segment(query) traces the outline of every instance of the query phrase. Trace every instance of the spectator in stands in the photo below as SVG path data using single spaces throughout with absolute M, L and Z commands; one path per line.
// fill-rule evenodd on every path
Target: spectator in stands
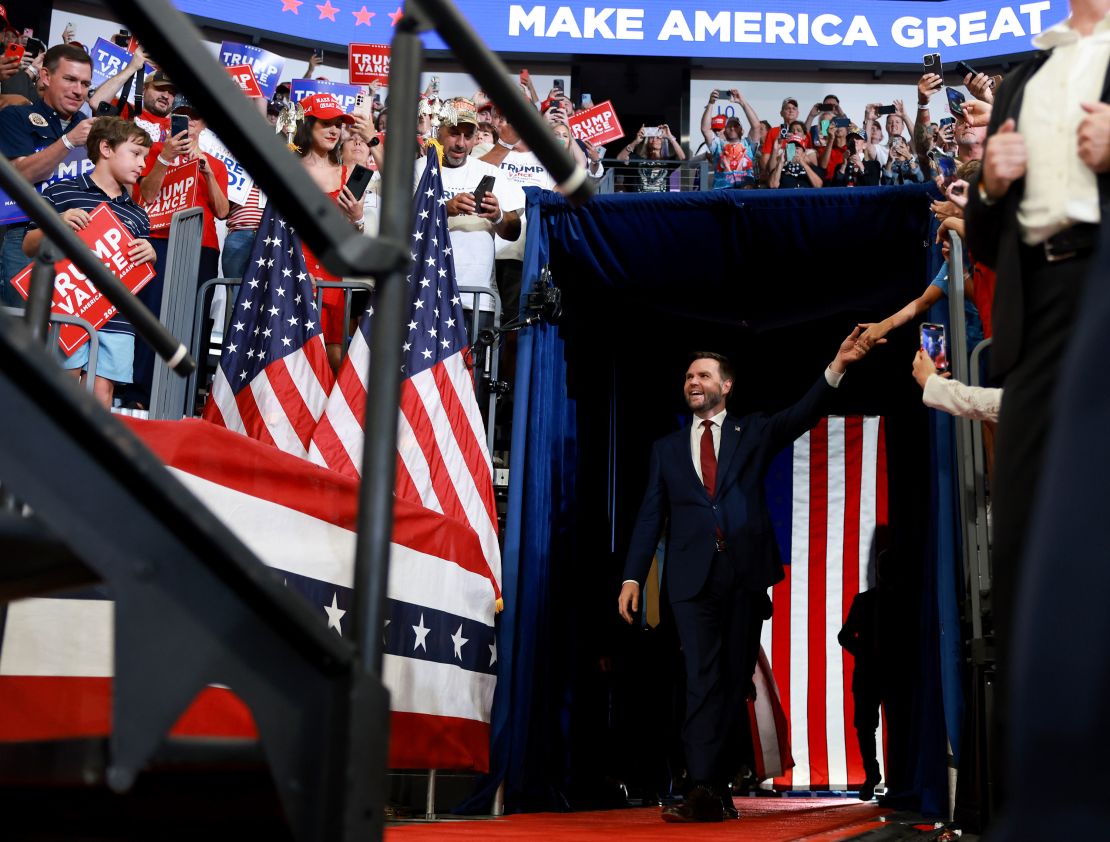
M 75 179 L 56 182 L 47 187 L 43 194 L 73 230 L 80 231 L 89 224 L 91 211 L 104 202 L 135 239 L 128 250 L 128 259 L 135 264 L 151 263 L 156 259 L 155 250 L 149 240 L 149 222 L 146 212 L 131 198 L 130 189 L 140 177 L 151 141 L 146 132 L 131 122 L 115 117 L 106 116 L 91 121 L 87 140 L 88 154 L 95 167 L 92 171 Z M 111 408 L 115 383 L 128 383 L 132 380 L 135 343 L 134 330 L 122 315 L 118 314 L 96 332 L 99 344 L 94 384 L 94 396 L 104 407 Z M 85 343 L 63 362 L 63 367 L 82 379 L 88 376 L 89 344 Z M 44 234 L 32 223 L 29 227 L 22 246 L 26 255 L 32 257 L 38 253 Z
M 356 199 L 346 186 L 348 171 L 339 161 L 339 148 L 343 126 L 353 126 L 354 120 L 331 94 L 318 93 L 301 100 L 305 119 L 298 125 L 293 144 L 297 155 L 317 186 L 332 198 L 351 224 L 361 231 L 365 228 L 363 202 Z M 332 369 L 338 369 L 343 356 L 347 326 L 344 322 L 345 296 L 340 288 L 325 288 L 322 294 L 321 323 Z M 314 282 L 343 280 L 328 270 L 305 243 L 304 256 L 308 270 Z
M 922 183 L 925 179 L 925 175 L 903 136 L 897 136 L 892 138 L 888 153 L 887 163 L 882 169 L 881 183 L 885 185 L 895 185 L 915 183 Z
M 783 100 L 780 112 L 783 122 L 781 126 L 770 128 L 763 140 L 759 167 L 761 175 L 769 173 L 768 167 L 775 144 L 778 140 L 780 134 L 789 132 L 787 128 L 789 124 L 798 119 L 798 107 L 797 100 L 791 96 Z M 803 145 L 809 148 L 811 144 L 803 123 Z
M 195 206 L 201 208 L 203 213 L 201 251 L 196 280 L 197 286 L 205 281 L 219 276 L 219 244 L 215 222 L 227 218 L 230 208 L 227 197 L 228 179 L 226 167 L 222 161 L 201 151 L 199 145 L 200 136 L 205 127 L 204 120 L 188 100 L 179 94 L 171 114 L 184 114 L 188 119 L 188 129 L 162 142 L 154 142 L 148 154 L 145 168 L 137 187 L 138 197 L 145 208 L 156 206 L 163 194 L 163 187 L 170 178 L 170 191 L 178 171 L 195 163 L 200 182 L 195 193 Z M 167 266 L 166 256 L 170 231 L 170 219 L 157 216 L 151 220 L 151 241 L 156 251 L 158 270 L 154 278 L 137 296 L 156 315 L 160 314 Z M 154 364 L 153 350 L 145 343 L 138 342 L 135 351 L 134 382 L 122 391 L 125 403 L 134 408 L 149 408 Z
M 857 127 L 853 125 L 848 128 L 844 160 L 836 167 L 831 180 L 826 182 L 827 186 L 847 187 L 880 185 L 881 169 L 877 160 L 867 160 L 865 154 L 865 138 Z
M 957 146 L 956 156 L 961 162 L 978 161 L 983 158 L 983 142 L 985 138 L 986 129 L 972 126 L 961 120 L 956 123 L 954 133 Z
M 825 96 L 821 102 L 811 107 L 804 124 L 807 132 L 814 123 L 815 119 L 827 120 L 837 117 L 842 117 L 846 116 L 840 104 L 839 98 L 835 95 L 829 95 Z
M 91 60 L 85 50 L 69 45 L 57 45 L 46 52 L 41 76 L 42 98 L 31 105 L 12 105 L 0 111 L 0 153 L 9 159 L 24 178 L 38 186 L 56 178 L 58 168 L 73 149 L 84 146 L 91 124 L 86 124 L 81 108 L 86 102 L 92 76 Z M 9 285 L 9 280 L 27 264 L 22 248 L 27 223 L 16 223 L 5 227 L 0 254 L 0 303 L 10 306 L 23 307 L 22 298 Z
M 848 140 L 849 126 L 837 126 L 829 125 L 825 144 L 818 150 L 818 169 L 824 181 L 830 182 L 834 179 L 836 171 L 842 164 L 848 147 Z M 846 118 L 838 118 L 842 121 Z
M 153 142 L 164 142 L 171 131 L 169 117 L 177 91 L 173 83 L 163 71 L 158 70 L 145 77 L 143 88 L 143 112 L 136 117 L 133 102 L 121 101 L 117 105 L 119 116 L 133 120 L 149 134 Z M 135 50 L 130 62 L 116 75 L 99 86 L 90 99 L 90 105 L 95 113 L 102 104 L 111 104 L 126 89 L 128 93 L 132 90 L 129 83 L 147 62 L 146 52 L 140 47 Z
M 886 167 L 890 157 L 890 148 L 884 144 L 884 132 L 882 126 L 878 123 L 874 105 L 868 105 L 864 122 L 864 134 L 866 139 L 865 150 L 865 159 L 878 161 L 880 167 Z
M 892 103 L 896 109 L 895 113 L 886 116 L 885 127 L 888 138 L 892 140 L 895 136 L 901 136 L 908 140 L 913 136 L 914 124 L 913 120 L 906 114 L 903 100 L 895 99 Z
M 713 184 L 714 189 L 725 189 L 733 187 L 754 186 L 757 182 L 758 156 L 754 140 L 759 134 L 759 118 L 754 109 L 741 94 L 738 89 L 731 89 L 730 94 L 731 101 L 740 105 L 749 121 L 749 134 L 744 138 L 741 121 L 736 117 L 726 117 L 724 129 L 719 136 L 713 126 L 712 108 L 718 101 L 719 93 L 716 89 L 711 92 L 701 120 L 701 130 L 708 148 L 707 155 L 714 171 Z
M 23 43 L 25 51 L 22 59 L 14 56 L 8 57 L 5 51 L 0 50 L 0 108 L 13 104 L 20 105 L 32 104 L 40 99 L 37 88 L 46 51 L 45 44 L 34 38 L 24 38 L 9 26 L 4 32 L 3 48 L 9 43 Z
M 805 147 L 802 141 L 805 136 L 805 127 L 802 122 L 795 120 L 789 125 L 790 132 L 777 138 L 769 163 L 770 169 L 768 184 L 770 188 L 787 189 L 812 187 L 817 188 L 824 185 L 816 152 Z
M 475 149 L 472 154 L 476 154 L 479 158 L 493 149 L 499 137 L 499 133 L 490 121 L 483 121 L 479 123 L 476 135 Z
M 636 169 L 636 176 L 626 180 L 625 185 L 630 192 L 669 192 L 669 175 L 685 158 L 685 152 L 666 124 L 655 127 L 641 126 L 633 143 L 626 145 L 617 156 L 618 161 L 628 164 Z

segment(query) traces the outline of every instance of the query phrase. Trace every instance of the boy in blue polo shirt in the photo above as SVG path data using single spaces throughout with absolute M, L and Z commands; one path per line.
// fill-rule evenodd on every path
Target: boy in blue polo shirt
M 106 116 L 95 119 L 87 139 L 88 156 L 95 166 L 91 172 L 75 179 L 53 183 L 42 193 L 74 231 L 83 230 L 89 223 L 89 212 L 104 202 L 136 239 L 129 248 L 128 259 L 137 264 L 155 261 L 155 251 L 149 240 L 149 221 L 146 211 L 131 198 L 131 189 L 142 172 L 151 142 L 148 134 L 131 121 Z M 118 313 L 97 331 L 99 350 L 95 374 L 94 395 L 104 406 L 110 408 L 115 384 L 132 382 L 135 340 L 133 327 Z M 87 342 L 63 362 L 63 367 L 82 380 L 87 376 L 88 348 Z M 23 253 L 32 257 L 38 252 L 43 236 L 42 230 L 31 224 L 23 242 Z

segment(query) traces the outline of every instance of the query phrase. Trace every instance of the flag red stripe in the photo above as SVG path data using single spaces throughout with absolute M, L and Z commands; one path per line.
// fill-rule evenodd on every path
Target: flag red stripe
M 853 599 L 859 590 L 861 560 L 859 556 L 861 501 L 860 497 L 863 450 L 863 419 L 859 416 L 850 416 L 845 419 L 845 507 L 843 515 L 843 578 L 841 624 L 846 619 Z M 854 727 L 854 695 L 850 692 L 854 663 L 851 654 L 842 649 L 844 700 L 844 735 L 847 781 L 837 782 L 847 784 L 862 781 L 865 775 Z
M 444 364 L 439 362 L 432 370 L 434 378 L 442 403 L 469 474 L 473 477 L 486 511 L 495 530 L 497 526 L 496 508 L 493 494 L 492 481 L 481 481 L 487 477 L 491 478 L 491 469 L 483 446 L 475 437 L 469 418 L 457 393 Z
M 333 385 L 335 378 L 328 360 L 326 346 L 322 335 L 318 335 L 309 339 L 303 346 L 302 351 L 321 388 L 325 400 Z
M 828 781 L 828 742 L 826 730 L 826 586 L 827 519 L 828 515 L 828 421 L 824 419 L 813 429 L 810 439 L 810 499 L 809 562 L 808 696 L 807 715 L 809 727 L 809 749 L 811 781 Z
M 469 525 L 469 520 L 457 493 L 449 471 L 437 443 L 431 421 L 423 402 L 411 378 L 402 382 L 401 399 L 401 410 L 411 426 L 419 448 L 427 461 L 433 490 L 444 514 L 449 517 Z
M 399 454 L 397 460 L 395 491 L 398 497 L 407 501 L 421 505 L 421 500 L 420 495 L 410 474 Z
M 471 769 L 483 772 L 488 771 L 489 759 L 490 725 L 481 721 L 442 716 L 435 716 L 405 712 L 392 712 L 391 717 L 391 731 L 388 764 L 393 769 L 428 768 L 429 759 L 434 759 L 437 768 L 460 769 Z
M 357 479 L 359 475 L 356 468 L 343 445 L 340 437 L 335 430 L 327 413 L 321 416 L 312 437 L 312 441 L 323 458 L 328 468 L 345 476 Z
M 277 446 L 261 417 L 251 387 L 247 386 L 239 391 L 235 396 L 235 402 L 239 410 L 247 436 L 248 436 L 271 446 Z
M 782 705 L 787 721 L 786 733 L 788 737 L 793 727 L 793 718 L 791 714 L 790 658 L 791 654 L 791 632 L 790 603 L 792 568 L 788 563 L 784 568 L 785 579 L 773 587 L 772 592 L 773 607 L 772 648 L 771 658 L 775 680 L 779 687 Z M 785 774 L 776 780 L 780 785 L 791 786 L 793 781 L 792 770 L 788 769 Z
M 280 403 L 295 433 L 305 449 L 309 446 L 313 431 L 317 423 L 288 371 L 284 359 L 278 359 L 266 367 L 265 371 L 270 387 Z

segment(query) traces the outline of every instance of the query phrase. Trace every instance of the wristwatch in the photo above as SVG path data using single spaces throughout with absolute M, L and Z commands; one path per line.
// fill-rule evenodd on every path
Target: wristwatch
M 980 200 L 984 205 L 989 206 L 996 204 L 997 200 L 989 195 L 981 180 L 978 184 L 978 192 Z

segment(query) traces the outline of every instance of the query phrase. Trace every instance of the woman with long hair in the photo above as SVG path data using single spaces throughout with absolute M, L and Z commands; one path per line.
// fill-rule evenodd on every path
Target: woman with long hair
M 361 232 L 364 227 L 364 210 L 362 201 L 354 197 L 346 186 L 347 170 L 339 161 L 339 149 L 343 125 L 353 124 L 354 118 L 345 113 L 332 94 L 320 93 L 305 98 L 301 103 L 305 117 L 298 127 L 292 143 L 306 170 L 320 189 L 332 198 L 349 221 Z M 332 369 L 337 369 L 342 359 L 346 326 L 344 319 L 344 295 L 341 289 L 329 288 L 324 290 L 322 298 L 321 324 Z M 315 281 L 337 281 L 342 279 L 328 271 L 304 243 L 304 255 L 309 273 Z

